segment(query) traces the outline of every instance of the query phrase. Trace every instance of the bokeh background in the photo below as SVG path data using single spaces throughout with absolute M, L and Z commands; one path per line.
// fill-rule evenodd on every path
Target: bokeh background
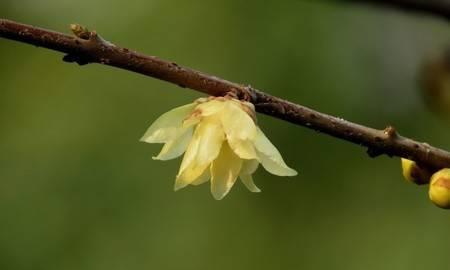
M 384 156 L 370 160 L 361 147 L 265 116 L 259 115 L 259 124 L 282 153 L 287 163 L 301 172 L 295 178 L 279 178 L 259 169 L 255 178 L 263 193 L 251 194 L 238 182 L 223 201 L 213 201 L 208 184 L 173 192 L 173 184 L 180 160 L 161 162 L 151 160 L 161 146 L 140 143 L 139 139 L 152 121 L 165 111 L 198 98 L 201 94 L 144 76 L 99 65 L 79 66 L 62 62 L 58 53 L 0 38 L 0 270 L 46 269 L 44 270 L 180 269 L 447 269 L 450 244 L 450 213 L 435 207 L 428 201 L 427 188 L 408 184 L 402 179 L 399 159 Z M 445 50 L 450 43 L 450 24 L 436 17 L 353 3 L 322 1 L 250 1 L 230 0 L 208 1 L 175 1 L 157 0 L 121 1 L 1 0 L 0 17 L 66 32 L 70 23 L 80 23 L 96 30 L 112 42 L 237 82 L 246 83 L 270 93 L 336 116 L 377 128 L 394 125 L 402 134 L 450 150 L 450 124 L 427 107 L 417 81 L 424 62 Z

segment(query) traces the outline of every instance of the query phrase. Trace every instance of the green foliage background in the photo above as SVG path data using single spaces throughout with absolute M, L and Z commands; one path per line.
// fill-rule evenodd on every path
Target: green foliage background
M 408 184 L 402 180 L 398 158 L 369 159 L 362 148 L 297 126 L 261 115 L 258 122 L 290 165 L 299 171 L 299 176 L 292 178 L 275 177 L 260 169 L 254 178 L 264 192 L 252 195 L 239 182 L 223 201 L 214 201 L 207 186 L 191 187 L 175 193 L 172 188 L 179 161 L 161 162 L 151 160 L 161 146 L 140 143 L 138 139 L 157 116 L 173 107 L 188 103 L 202 95 L 192 91 L 136 74 L 98 65 L 79 66 L 61 62 L 61 54 L 2 39 L 0 43 L 0 269 L 90 270 L 135 269 L 426 269 L 447 268 L 450 243 L 450 214 L 435 207 L 427 200 L 427 188 Z M 418 90 L 416 73 L 426 57 L 448 45 L 450 28 L 447 22 L 436 18 L 355 4 L 320 1 L 246 1 L 232 0 L 210 1 L 109 1 L 1 0 L 0 17 L 66 32 L 70 23 L 80 23 L 96 30 L 111 42 L 238 82 L 247 83 L 270 93 L 336 116 L 377 128 L 392 124 L 403 134 L 450 150 L 450 126 L 426 110 Z

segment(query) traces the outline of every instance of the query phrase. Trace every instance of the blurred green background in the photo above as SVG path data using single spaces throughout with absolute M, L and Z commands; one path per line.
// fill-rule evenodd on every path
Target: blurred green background
M 161 146 L 140 143 L 139 139 L 152 121 L 165 111 L 200 97 L 199 93 L 136 74 L 99 65 L 80 66 L 63 63 L 61 54 L 0 38 L 0 270 L 43 269 L 47 270 L 175 269 L 443 269 L 449 266 L 450 230 L 449 212 L 434 207 L 427 198 L 427 188 L 408 184 L 402 180 L 399 159 L 384 157 L 369 159 L 363 148 L 285 122 L 259 115 L 260 126 L 282 153 L 287 163 L 300 172 L 295 178 L 279 178 L 259 169 L 254 178 L 263 193 L 250 194 L 239 181 L 223 201 L 213 201 L 208 184 L 173 192 L 173 183 L 180 161 L 160 162 L 151 160 Z M 450 150 L 450 125 L 426 108 L 416 78 L 423 61 L 449 44 L 450 26 L 446 21 L 429 16 L 357 4 L 321 1 L 171 1 L 157 0 L 121 1 L 1 0 L 0 17 L 66 32 L 70 23 L 80 23 L 97 31 L 114 43 L 234 81 L 250 84 L 267 92 L 336 116 L 377 128 L 393 124 L 402 134 Z

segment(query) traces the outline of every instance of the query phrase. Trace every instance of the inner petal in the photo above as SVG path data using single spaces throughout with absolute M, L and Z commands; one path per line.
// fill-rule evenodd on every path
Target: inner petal
M 212 162 L 218 156 L 225 137 L 220 121 L 217 116 L 211 116 L 203 119 L 196 129 L 196 135 L 199 136 L 199 142 L 198 151 L 196 157 L 196 161 L 199 165 L 208 164 Z
M 223 145 L 219 155 L 213 162 L 211 166 L 211 191 L 214 198 L 218 200 L 222 199 L 230 190 L 235 182 L 238 176 L 242 166 L 242 160 L 234 153 L 226 142 Z
M 233 138 L 243 140 L 253 140 L 256 136 L 256 127 L 255 123 L 251 117 L 238 105 L 231 101 L 227 101 L 225 109 L 221 113 L 221 119 L 223 127 L 228 139 L 230 140 Z

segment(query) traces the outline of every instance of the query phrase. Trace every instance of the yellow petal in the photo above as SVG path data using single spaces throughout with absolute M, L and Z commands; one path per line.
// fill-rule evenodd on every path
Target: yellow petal
M 199 164 L 208 164 L 212 162 L 218 156 L 225 137 L 222 127 L 218 118 L 213 116 L 202 119 L 204 120 L 197 126 L 195 133 L 200 139 L 198 149 L 196 156 L 196 162 Z
M 182 127 L 182 122 L 192 111 L 195 107 L 197 105 L 193 103 L 179 107 L 178 107 L 167 112 L 160 116 L 148 129 L 144 135 L 140 140 L 149 143 L 164 143 L 174 139 L 179 131 L 177 130 Z
M 184 128 L 188 128 L 193 126 L 197 124 L 201 121 L 201 117 L 202 117 L 195 109 L 191 114 L 191 115 L 186 118 L 182 123 L 182 127 Z
M 181 134 L 178 135 L 176 139 L 167 142 L 163 147 L 160 153 L 155 157 L 153 157 L 153 159 L 158 160 L 167 160 L 172 159 L 178 157 L 183 154 L 183 153 L 187 148 L 192 138 L 192 133 L 193 128 L 187 128 L 189 129 L 185 129 L 181 130 Z
M 259 161 L 254 159 L 252 160 L 244 160 L 242 166 L 240 173 L 241 174 L 253 174 L 257 169 L 259 165 Z
M 210 175 L 210 170 L 206 169 L 202 175 L 190 184 L 192 185 L 196 185 L 194 186 L 200 185 L 210 180 L 211 174 Z
M 253 180 L 252 175 L 248 174 L 244 174 L 243 176 L 241 173 L 240 178 L 241 180 L 246 187 L 252 192 L 261 192 L 261 190 L 255 185 Z
M 273 145 L 257 126 L 257 135 L 254 142 L 256 147 L 258 156 L 261 163 L 266 170 L 273 174 L 280 176 L 293 176 L 297 175 L 297 172 L 286 165 L 281 155 L 274 145 Z
M 195 159 L 195 157 L 198 151 L 200 141 L 200 137 L 195 132 L 187 148 L 182 160 L 179 171 L 178 175 L 180 175 L 187 167 L 191 165 Z
M 208 164 L 206 164 L 199 166 L 196 161 L 196 157 L 200 146 L 200 138 L 196 132 L 193 137 L 184 155 L 180 168 L 179 172 L 176 179 L 175 190 L 182 188 L 188 185 L 194 181 L 200 176 L 201 176 L 205 169 L 207 168 Z
M 182 161 L 176 183 L 176 189 L 182 188 L 191 183 L 201 176 L 205 170 L 218 155 L 224 140 L 224 134 L 222 128 L 218 119 L 212 116 L 202 120 L 202 121 L 197 127 L 194 133 L 193 138 L 188 147 Z
M 241 169 L 242 164 L 242 160 L 236 155 L 234 153 L 228 145 L 227 143 L 224 143 L 221 150 L 219 155 L 216 160 L 214 160 L 211 166 L 211 192 L 213 196 L 216 200 L 220 200 L 228 193 L 235 182 Z
M 228 140 L 238 139 L 243 140 L 253 140 L 257 134 L 255 122 L 253 120 L 241 107 L 233 102 L 227 101 L 224 110 L 220 113 L 221 117 L 222 124 Z
M 254 183 L 252 175 L 256 170 L 258 168 L 259 162 L 256 160 L 244 160 L 243 163 L 240 173 L 240 178 L 242 182 L 247 188 L 249 190 L 252 192 L 261 192 L 261 191 Z
M 176 178 L 174 190 L 176 191 L 187 186 L 187 185 L 192 184 L 195 182 L 201 182 L 203 178 L 203 176 L 209 165 L 210 164 L 202 165 L 198 165 L 194 163 L 189 166 Z
M 214 99 L 209 101 L 208 101 L 197 106 L 195 109 L 199 111 L 200 114 L 204 117 L 210 116 L 217 113 L 223 109 L 225 105 L 225 101 Z
M 288 167 L 286 164 L 282 165 L 278 162 L 268 157 L 261 153 L 260 154 L 260 160 L 263 167 L 269 172 L 275 175 L 282 176 L 293 176 L 297 175 L 297 171 Z
M 237 139 L 233 137 L 228 138 L 228 142 L 230 146 L 236 155 L 237 154 L 240 158 L 245 159 L 257 159 L 258 157 L 256 153 L 255 148 L 253 144 L 254 143 L 249 140 L 243 140 Z

